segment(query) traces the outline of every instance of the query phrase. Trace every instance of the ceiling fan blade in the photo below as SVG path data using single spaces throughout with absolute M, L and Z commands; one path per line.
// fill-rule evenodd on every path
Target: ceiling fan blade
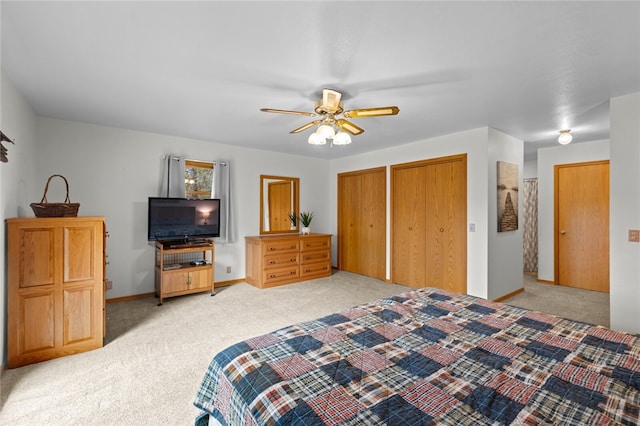
M 315 120 L 291 131 L 288 133 L 295 134 L 293 133 L 298 133 L 316 125 L 322 122 L 322 120 Z
M 364 129 L 363 129 L 351 122 L 344 119 L 338 119 L 340 120 L 336 120 L 336 124 L 342 129 L 353 135 L 358 135 L 364 132 Z
M 266 108 L 262 108 L 259 110 L 263 112 L 278 113 L 285 114 L 298 115 L 302 115 L 312 117 L 317 116 L 317 114 L 312 112 L 305 112 L 299 111 L 285 110 Z
M 399 112 L 399 108 L 396 106 L 388 106 L 386 107 L 382 107 L 352 110 L 344 112 L 343 115 L 348 118 L 360 118 L 367 117 L 384 116 L 397 115 Z

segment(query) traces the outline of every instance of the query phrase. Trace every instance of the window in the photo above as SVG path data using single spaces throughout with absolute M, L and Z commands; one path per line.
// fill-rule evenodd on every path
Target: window
M 211 197 L 213 178 L 213 173 L 214 163 L 191 160 L 185 160 L 185 179 L 186 199 L 207 199 Z

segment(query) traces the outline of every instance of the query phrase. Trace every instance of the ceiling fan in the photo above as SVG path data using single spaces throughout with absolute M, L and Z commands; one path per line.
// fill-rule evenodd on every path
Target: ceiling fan
M 399 111 L 398 106 L 392 106 L 350 110 L 344 111 L 343 104 L 341 100 L 342 93 L 331 89 L 323 89 L 322 94 L 322 99 L 316 102 L 314 112 L 308 112 L 265 108 L 259 109 L 264 112 L 298 115 L 321 118 L 310 122 L 290 131 L 291 134 L 299 133 L 314 126 L 319 125 L 318 129 L 309 138 L 309 144 L 324 144 L 327 140 L 331 140 L 331 143 L 338 145 L 351 143 L 350 137 L 345 131 L 353 135 L 359 135 L 365 130 L 345 118 L 358 118 L 397 115 Z M 335 130 L 337 126 L 339 130 L 336 134 Z

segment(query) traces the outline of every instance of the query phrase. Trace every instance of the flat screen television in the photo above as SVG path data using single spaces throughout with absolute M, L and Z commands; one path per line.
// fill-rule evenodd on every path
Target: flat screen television
M 219 237 L 220 225 L 220 199 L 195 199 L 148 197 L 148 241 L 177 241 L 181 240 L 186 242 L 208 238 Z

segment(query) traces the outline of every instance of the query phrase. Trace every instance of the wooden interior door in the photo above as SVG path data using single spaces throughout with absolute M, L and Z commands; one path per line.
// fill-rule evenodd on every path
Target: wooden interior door
M 426 257 L 426 219 L 425 212 L 427 207 L 426 200 L 426 164 L 417 164 L 412 166 L 402 167 L 392 167 L 392 282 L 418 288 L 425 287 L 426 275 L 425 261 Z
M 593 162 L 559 165 L 555 166 L 555 278 L 557 284 L 590 290 L 605 292 L 609 290 L 609 160 Z
M 417 288 L 436 287 L 466 294 L 466 155 L 458 155 L 392 166 L 392 251 L 392 282 Z
M 286 231 L 290 230 L 291 225 L 288 214 L 289 214 L 287 207 L 291 205 L 292 194 L 291 189 L 291 183 L 288 181 L 280 181 L 276 182 L 269 182 L 268 187 L 269 219 L 270 231 Z
M 384 280 L 386 276 L 386 167 L 377 168 L 338 174 L 338 265 L 339 269 Z

